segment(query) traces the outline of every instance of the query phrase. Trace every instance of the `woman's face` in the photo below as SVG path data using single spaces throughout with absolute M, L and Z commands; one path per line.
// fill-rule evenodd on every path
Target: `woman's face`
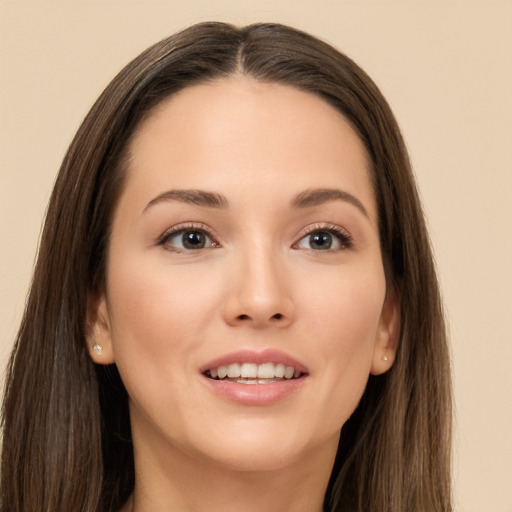
M 397 314 L 392 292 L 387 294 L 379 243 L 377 211 L 365 151 L 357 135 L 340 113 L 314 95 L 284 85 L 261 83 L 242 76 L 187 88 L 160 105 L 138 131 L 132 143 L 126 182 L 115 212 L 108 256 L 106 293 L 95 306 L 96 340 L 104 347 L 101 354 L 91 352 L 96 363 L 116 363 L 129 395 L 135 450 L 157 458 L 175 453 L 237 469 L 279 469 L 318 452 L 332 462 L 341 428 L 359 402 L 370 372 L 386 372 L 393 360 Z

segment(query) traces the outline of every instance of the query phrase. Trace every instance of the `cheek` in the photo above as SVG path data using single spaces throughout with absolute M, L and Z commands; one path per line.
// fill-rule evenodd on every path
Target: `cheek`
M 130 398 L 132 419 L 136 416 L 138 425 L 147 425 L 158 430 L 164 424 L 167 430 L 184 437 L 188 437 L 186 425 L 194 403 L 183 389 L 192 389 L 197 372 L 197 354 L 208 327 L 217 310 L 218 287 L 211 275 L 209 280 L 199 272 L 190 272 L 183 268 L 158 265 L 153 261 L 149 264 L 128 257 L 117 259 L 118 265 L 109 272 L 109 309 L 115 361 Z M 199 409 L 195 414 L 203 415 Z
M 324 324 L 319 329 L 320 336 L 317 343 L 317 348 L 322 355 L 328 371 L 328 376 L 331 380 L 341 382 L 345 385 L 351 382 L 359 382 L 366 379 L 369 373 L 378 326 L 381 302 L 374 297 L 363 294 L 354 294 L 348 297 L 338 300 L 335 307 L 330 308 L 330 314 L 326 315 Z
M 377 266 L 376 271 L 359 273 L 355 270 L 349 274 L 343 274 L 329 280 L 329 286 L 325 286 L 323 293 L 314 295 L 314 308 L 310 310 L 310 324 L 312 328 L 310 338 L 314 344 L 319 362 L 318 376 L 325 387 L 325 392 L 318 395 L 320 409 L 330 411 L 329 415 L 323 417 L 323 428 L 330 430 L 340 429 L 357 406 L 365 388 L 370 372 L 374 346 L 379 326 L 380 315 L 385 294 L 385 279 Z
M 304 313 L 319 335 L 314 337 L 320 346 L 325 346 L 328 350 L 341 355 L 353 353 L 373 345 L 378 326 L 386 288 L 384 275 L 381 266 L 377 265 L 354 266 L 349 268 L 333 269 L 333 272 L 322 277 L 314 276 L 310 283 L 306 283 L 299 296 L 307 298 L 302 305 Z
M 125 259 L 121 264 L 111 270 L 109 277 L 109 311 L 111 322 L 111 333 L 116 361 L 121 371 L 129 372 L 135 367 L 139 373 L 143 371 L 151 378 L 157 368 L 171 376 L 176 375 L 175 361 L 189 361 L 181 356 L 194 350 L 200 343 L 202 334 L 215 313 L 217 288 L 212 279 L 205 281 L 196 273 L 191 274 L 182 269 L 149 264 L 136 264 Z

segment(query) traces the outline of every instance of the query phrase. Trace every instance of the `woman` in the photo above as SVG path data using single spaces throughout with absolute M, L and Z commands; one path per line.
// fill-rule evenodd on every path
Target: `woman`
M 239 29 L 217 22 L 193 26 L 151 47 L 120 72 L 91 109 L 65 157 L 50 203 L 30 295 L 9 368 L 3 414 L 2 509 L 6 511 L 279 510 L 450 511 L 450 395 L 449 360 L 440 299 L 426 228 L 403 140 L 387 103 L 368 76 L 347 57 L 307 34 L 280 25 L 262 24 Z

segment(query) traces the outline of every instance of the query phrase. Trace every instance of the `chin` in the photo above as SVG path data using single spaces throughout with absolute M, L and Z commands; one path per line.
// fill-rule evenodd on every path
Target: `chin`
M 325 446 L 332 451 L 336 452 L 339 433 L 327 439 L 313 439 L 306 436 L 299 436 L 297 430 L 292 434 L 288 431 L 271 431 L 263 429 L 259 432 L 254 430 L 250 433 L 228 435 L 222 438 L 217 438 L 215 443 L 211 443 L 214 437 L 210 438 L 210 445 L 204 447 L 203 456 L 206 455 L 209 459 L 225 469 L 244 472 L 254 472 L 277 471 L 296 464 L 301 460 L 309 459 L 313 453 Z
M 268 449 L 261 449 L 252 451 L 244 449 L 237 453 L 233 452 L 222 456 L 216 455 L 213 461 L 219 466 L 227 470 L 239 472 L 255 473 L 279 471 L 295 464 L 300 459 L 302 454 L 296 451 L 288 453 L 283 452 L 273 453 Z

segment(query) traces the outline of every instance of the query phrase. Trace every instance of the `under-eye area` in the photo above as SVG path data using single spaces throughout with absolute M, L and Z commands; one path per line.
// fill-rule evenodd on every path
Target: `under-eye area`
M 243 384 L 267 384 L 305 377 L 307 374 L 291 366 L 286 366 L 280 363 L 276 364 L 269 362 L 264 364 L 248 363 L 234 363 L 227 365 L 222 365 L 205 371 L 204 375 L 210 379 L 230 381 Z

